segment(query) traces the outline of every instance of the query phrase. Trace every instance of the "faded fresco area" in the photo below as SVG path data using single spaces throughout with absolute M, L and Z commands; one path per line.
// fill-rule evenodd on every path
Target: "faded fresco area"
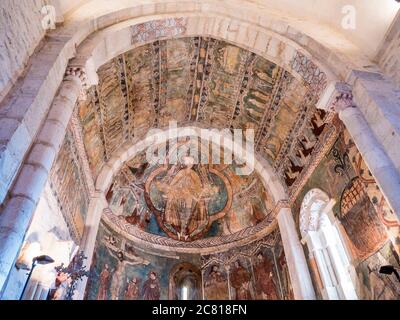
M 325 192 L 331 199 L 335 199 L 336 203 L 333 209 L 334 214 L 340 222 L 343 228 L 346 245 L 350 250 L 359 280 L 358 293 L 362 299 L 400 299 L 400 291 L 398 286 L 391 277 L 379 274 L 379 268 L 384 265 L 393 265 L 398 267 L 400 262 L 399 257 L 399 221 L 388 205 L 373 177 L 365 164 L 354 143 L 347 132 L 343 131 L 330 151 L 325 156 L 303 188 L 293 206 L 293 212 L 298 224 L 300 207 L 306 193 L 313 188 L 318 188 Z
M 220 300 L 249 300 L 258 299 L 266 300 L 289 299 L 293 298 L 284 255 L 280 238 L 277 232 L 249 245 L 219 254 L 203 256 L 194 254 L 176 255 L 174 253 L 158 252 L 154 249 L 148 252 L 117 234 L 102 223 L 98 235 L 93 263 L 86 292 L 86 299 L 93 300 L 173 300 L 182 299 L 182 287 L 187 288 L 187 298 L 191 299 Z
M 204 297 L 208 300 L 292 300 L 294 298 L 281 241 L 280 236 L 277 231 L 263 239 L 243 247 L 228 251 L 223 253 L 204 256 L 202 258 L 202 263 L 204 287 Z
M 111 212 L 125 224 L 133 225 L 142 230 L 153 234 L 167 237 L 181 241 L 192 241 L 198 239 L 232 234 L 249 227 L 255 226 L 266 219 L 270 219 L 274 204 L 256 173 L 246 176 L 237 175 L 235 171 L 236 164 L 222 165 L 194 164 L 194 158 L 186 154 L 189 141 L 183 141 L 169 147 L 168 157 L 174 155 L 178 157 L 176 163 L 161 165 L 150 165 L 146 159 L 146 152 L 144 151 L 125 164 L 119 174 L 116 175 L 107 195 Z
M 82 236 L 86 217 L 90 199 L 88 188 L 85 182 L 85 178 L 74 140 L 70 124 L 62 145 L 51 171 L 49 178 L 51 189 L 58 202 L 58 204 L 64 216 L 71 234 L 77 244 L 79 244 Z

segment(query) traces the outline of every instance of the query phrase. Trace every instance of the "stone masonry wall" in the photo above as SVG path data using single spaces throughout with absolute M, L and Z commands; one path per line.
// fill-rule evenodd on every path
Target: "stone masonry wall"
M 41 8 L 49 1 L 43 0 L 1 0 L 0 3 L 0 92 L 0 102 L 12 86 L 15 81 L 24 69 L 29 58 L 45 34 L 41 21 L 44 17 L 41 13 Z

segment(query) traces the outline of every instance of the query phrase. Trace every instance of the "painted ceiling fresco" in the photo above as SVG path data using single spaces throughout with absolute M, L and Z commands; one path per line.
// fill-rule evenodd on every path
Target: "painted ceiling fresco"
M 145 150 L 126 163 L 116 176 L 107 194 L 110 209 L 113 215 L 119 217 L 119 222 L 135 226 L 147 232 L 181 241 L 191 241 L 203 238 L 229 235 L 249 227 L 255 226 L 266 219 L 272 220 L 271 216 L 274 204 L 256 173 L 246 176 L 238 176 L 235 171 L 235 162 L 231 165 L 221 165 L 195 164 L 193 158 L 185 154 L 188 142 L 182 141 L 177 143 L 176 149 L 179 160 L 174 164 L 148 164 Z M 170 146 L 170 153 L 175 148 Z
M 95 178 L 104 164 L 121 145 L 141 140 L 150 128 L 168 126 L 170 120 L 176 120 L 180 124 L 197 122 L 204 127 L 224 129 L 255 129 L 257 151 L 268 160 L 288 188 L 292 186 L 310 162 L 313 154 L 327 128 L 327 115 L 321 110 L 317 111 L 315 105 L 320 91 L 312 87 L 313 82 L 325 83 L 326 77 L 304 57 L 297 57 L 293 63 L 306 80 L 299 80 L 283 69 L 261 57 L 223 41 L 201 37 L 192 37 L 159 41 L 139 47 L 116 58 L 102 66 L 98 71 L 100 80 L 98 85 L 89 90 L 88 99 L 80 104 L 79 113 L 83 131 L 83 137 L 91 168 Z M 305 62 L 307 67 L 305 72 L 302 67 Z

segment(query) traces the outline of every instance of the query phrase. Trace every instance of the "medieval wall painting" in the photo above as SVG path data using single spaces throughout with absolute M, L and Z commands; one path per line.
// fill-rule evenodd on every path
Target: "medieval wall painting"
M 281 238 L 280 241 L 274 249 L 273 254 L 274 252 L 274 260 L 277 272 L 277 280 L 279 281 L 280 293 L 280 298 L 283 300 L 295 300 L 294 294 L 290 278 L 288 266 L 283 247 Z M 276 278 L 274 283 L 276 288 Z
M 382 236 L 382 227 L 384 228 L 392 243 L 397 254 L 400 255 L 400 223 L 397 216 L 388 204 L 380 189 L 358 150 L 347 130 L 343 130 L 343 138 L 351 164 L 358 178 L 364 184 L 364 191 L 366 195 L 376 212 L 377 220 L 381 230 L 380 236 Z
M 285 300 L 294 299 L 282 245 L 279 233 L 275 232 L 264 239 L 240 248 L 223 253 L 212 255 L 202 257 L 204 284 L 204 291 L 205 299 L 222 300 L 222 299 L 241 300 L 276 300 L 280 299 Z
M 234 128 L 245 130 L 254 128 L 256 150 L 283 176 L 288 188 L 293 184 L 310 161 L 310 156 L 324 130 L 326 113 L 314 107 L 320 93 L 326 84 L 326 75 L 304 56 L 296 56 L 300 71 L 308 81 L 300 81 L 282 68 L 260 56 L 229 43 L 208 37 L 184 37 L 176 39 L 162 40 L 140 46 L 113 59 L 99 68 L 99 84 L 91 88 L 86 100 L 79 105 L 79 114 L 88 158 L 94 177 L 97 177 L 102 167 L 116 148 L 142 140 L 150 128 L 164 128 L 172 121 L 176 121 L 179 126 L 197 121 L 201 126 L 219 129 Z M 149 33 L 158 32 L 143 26 L 138 29 Z M 159 28 L 159 22 L 154 23 Z
M 366 193 L 364 186 L 360 178 L 354 178 L 346 187 L 341 196 L 340 213 L 339 218 L 350 240 L 351 248 L 353 255 L 354 256 L 361 260 L 370 256 L 371 254 L 376 252 L 388 238 L 387 233 Z
M 384 265 L 400 266 L 400 261 L 391 242 L 389 242 L 383 247 L 377 253 L 359 264 L 356 269 L 359 277 L 359 282 L 362 284 L 360 289 L 362 294 L 363 299 L 376 300 L 400 300 L 400 289 L 397 278 L 394 276 L 389 276 L 381 274 L 379 272 L 380 267 Z
M 228 274 L 224 266 L 222 266 L 216 262 L 206 268 L 203 272 L 204 284 L 203 283 L 204 289 L 204 300 L 229 300 L 229 291 L 228 278 Z
M 90 200 L 89 193 L 82 167 L 74 140 L 70 124 L 67 129 L 65 137 L 59 153 L 53 166 L 49 178 L 51 190 L 56 198 L 60 209 L 64 216 L 71 234 L 75 242 L 79 243 L 83 233 L 84 225 Z
M 187 142 L 178 142 L 177 151 L 178 163 L 167 165 L 150 165 L 146 160 L 146 152 L 142 152 L 125 164 L 121 170 L 115 177 L 107 194 L 107 198 L 112 214 L 120 219 L 122 224 L 129 224 L 149 233 L 187 242 L 203 238 L 228 235 L 256 225 L 269 217 L 273 208 L 273 201 L 266 190 L 257 174 L 254 173 L 248 176 L 240 176 L 235 173 L 235 165 L 212 165 L 194 164 L 194 158 L 185 155 Z M 168 154 L 173 155 L 173 146 L 169 146 L 170 150 Z
M 387 261 L 391 260 L 394 266 L 399 266 L 399 222 L 387 204 L 376 183 L 348 133 L 344 131 L 339 137 L 333 147 L 316 169 L 303 188 L 293 205 L 293 211 L 298 222 L 301 203 L 306 193 L 313 188 L 318 188 L 327 193 L 329 197 L 336 200 L 336 204 L 333 209 L 335 215 L 342 225 L 344 238 L 353 258 L 359 279 L 358 295 L 363 299 L 371 299 L 373 292 L 382 291 L 379 296 L 391 295 L 393 291 L 386 292 L 391 287 L 382 285 L 380 280 L 384 281 L 377 271 Z M 316 284 L 317 279 L 313 279 Z
M 252 258 L 252 262 L 255 281 L 255 287 L 256 299 L 261 300 L 293 300 L 294 298 L 285 256 L 280 237 L 273 248 L 261 247 Z
M 102 224 L 99 232 L 96 246 L 95 255 L 92 266 L 86 294 L 86 298 L 90 300 L 168 300 L 169 272 L 178 261 L 175 257 L 171 258 L 162 256 L 153 255 L 135 247 L 128 241 L 103 225 Z
M 264 239 L 240 248 L 214 255 L 201 256 L 196 254 L 176 255 L 156 251 L 149 253 L 113 231 L 102 223 L 98 236 L 95 253 L 86 293 L 86 299 L 95 300 L 160 300 L 169 299 L 242 300 L 267 299 L 265 300 L 291 299 L 290 290 L 290 283 L 285 265 L 285 259 L 279 234 L 275 232 Z
M 229 266 L 230 272 L 229 276 L 231 295 L 231 300 L 254 300 L 255 298 L 254 281 L 251 262 L 249 259 L 239 257 Z

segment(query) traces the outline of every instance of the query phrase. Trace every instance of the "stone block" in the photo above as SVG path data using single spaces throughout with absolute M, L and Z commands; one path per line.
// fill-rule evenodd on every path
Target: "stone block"
M 25 164 L 22 168 L 15 185 L 12 190 L 12 196 L 20 196 L 27 197 L 35 203 L 38 201 L 43 190 L 45 184 L 48 177 L 48 174 L 46 170 L 40 166 L 33 165 L 29 164 Z
M 59 122 L 47 121 L 46 121 L 37 139 L 37 142 L 40 143 L 49 144 L 54 147 L 54 149 L 58 152 L 59 149 L 62 143 L 65 136 L 66 127 L 62 127 L 62 126 Z
M 27 164 L 41 166 L 48 172 L 49 172 L 54 162 L 54 161 L 56 154 L 54 148 L 50 147 L 51 146 L 40 144 L 40 143 L 34 145 L 27 160 Z

